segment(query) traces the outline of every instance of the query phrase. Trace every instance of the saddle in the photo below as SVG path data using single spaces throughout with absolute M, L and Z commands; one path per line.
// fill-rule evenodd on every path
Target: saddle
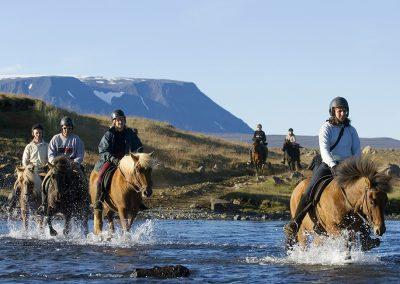
M 315 209 L 319 201 L 324 189 L 326 188 L 329 183 L 333 180 L 334 176 L 332 175 L 326 175 L 321 178 L 312 189 L 312 193 L 313 197 L 312 200 L 307 207 L 312 206 L 312 210 L 309 211 L 309 215 L 311 219 L 314 223 L 314 231 L 318 234 L 325 234 L 326 232 L 320 221 L 320 219 L 316 210 Z

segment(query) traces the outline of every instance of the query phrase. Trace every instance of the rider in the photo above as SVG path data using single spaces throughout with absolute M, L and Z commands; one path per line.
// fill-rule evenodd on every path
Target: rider
M 22 165 L 25 167 L 31 164 L 34 165 L 34 170 L 39 173 L 43 173 L 46 172 L 46 165 L 48 161 L 48 143 L 45 142 L 43 138 L 43 126 L 40 124 L 34 124 L 31 129 L 31 143 L 27 144 L 24 150 L 22 158 Z M 9 199 L 7 208 L 10 212 L 15 206 L 20 192 L 20 188 L 16 181 L 13 190 Z
M 266 137 L 265 133 L 262 129 L 262 125 L 258 123 L 252 139 L 253 141 L 258 140 L 266 147 L 268 144 L 266 141 Z M 250 158 L 248 164 L 251 164 L 252 160 L 252 146 L 249 150 L 249 156 Z
M 77 135 L 73 134 L 73 130 L 74 126 L 73 120 L 69 117 L 66 116 L 61 119 L 60 123 L 61 133 L 54 135 L 49 144 L 48 151 L 48 160 L 51 164 L 55 158 L 59 156 L 64 155 L 70 159 L 72 166 L 73 171 L 77 173 L 81 179 L 81 180 L 86 181 L 84 170 L 82 164 L 84 157 L 84 144 L 82 140 Z M 44 190 L 42 190 L 42 204 L 37 211 L 44 213 L 47 208 L 47 192 Z
M 357 156 L 361 155 L 360 142 L 356 129 L 350 125 L 350 121 L 348 117 L 349 113 L 349 106 L 347 100 L 342 97 L 336 97 L 331 102 L 329 108 L 330 117 L 322 126 L 319 133 L 319 145 L 322 158 L 322 162 L 318 168 L 314 173 L 312 178 L 300 200 L 294 217 L 284 228 L 285 233 L 289 240 L 293 240 L 295 238 L 303 219 L 309 210 L 305 207 L 313 200 L 313 189 L 319 179 L 327 175 L 336 174 L 338 164 L 345 159 L 351 156 Z M 336 147 L 332 147 L 336 144 Z
M 292 143 L 295 144 L 296 142 L 296 137 L 293 131 L 293 128 L 289 128 L 287 136 L 285 138 L 285 142 L 287 141 Z M 284 164 L 285 164 L 286 160 L 286 156 L 284 155 L 283 154 L 283 159 L 281 163 Z
M 137 129 L 132 129 L 126 126 L 126 116 L 122 110 L 118 109 L 111 114 L 112 121 L 112 125 L 103 136 L 98 147 L 100 156 L 100 160 L 95 164 L 95 170 L 98 171 L 98 177 L 96 191 L 96 199 L 94 203 L 94 210 L 102 211 L 102 201 L 103 197 L 101 184 L 105 171 L 112 166 L 117 166 L 124 155 L 133 152 L 143 152 L 143 146 L 137 134 Z M 140 209 L 145 209 L 143 204 Z

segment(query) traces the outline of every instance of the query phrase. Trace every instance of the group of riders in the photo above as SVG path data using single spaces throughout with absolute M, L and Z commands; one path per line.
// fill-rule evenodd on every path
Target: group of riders
M 350 123 L 349 114 L 349 106 L 347 100 L 342 97 L 335 97 L 329 105 L 329 118 L 323 124 L 319 132 L 319 145 L 322 161 L 313 172 L 311 180 L 300 200 L 294 218 L 283 228 L 287 238 L 295 238 L 303 219 L 312 207 L 308 205 L 313 201 L 315 186 L 321 178 L 330 175 L 335 176 L 339 164 L 349 157 L 361 155 L 360 140 L 356 130 Z M 37 124 L 32 127 L 32 140 L 25 148 L 22 160 L 23 167 L 33 163 L 36 171 L 45 173 L 47 163 L 51 163 L 57 156 L 63 155 L 68 157 L 74 166 L 74 168 L 81 176 L 85 178 L 84 170 L 82 164 L 84 157 L 84 142 L 73 132 L 74 126 L 73 120 L 69 117 L 63 117 L 60 122 L 60 133 L 53 136 L 50 142 L 46 143 L 43 139 L 43 125 Z M 143 146 L 138 136 L 137 131 L 126 126 L 126 116 L 122 110 L 116 110 L 111 114 L 112 125 L 103 136 L 98 147 L 100 158 L 94 169 L 99 173 L 95 201 L 93 205 L 94 210 L 102 210 L 102 200 L 104 196 L 101 184 L 104 173 L 111 167 L 118 166 L 120 160 L 127 154 L 131 152 L 143 152 Z M 266 136 L 259 123 L 252 139 L 259 141 L 262 145 L 267 146 Z M 15 186 L 9 202 L 9 210 L 15 207 L 18 194 L 18 186 Z M 46 212 L 47 202 L 46 190 L 42 190 L 42 204 L 39 208 L 39 213 Z M 290 128 L 286 137 L 286 142 L 298 145 L 292 128 Z M 373 247 L 379 244 L 379 239 L 369 239 L 369 246 Z M 364 233 L 369 236 L 369 231 L 365 229 Z
M 23 153 L 22 162 L 23 166 L 33 165 L 36 172 L 43 178 L 48 170 L 48 163 L 52 163 L 55 158 L 60 156 L 64 156 L 70 159 L 72 169 L 78 174 L 81 179 L 86 181 L 86 177 L 82 163 L 84 159 L 84 144 L 78 135 L 73 133 L 74 123 L 70 117 L 63 117 L 60 122 L 60 133 L 53 136 L 49 143 L 45 142 L 43 137 L 44 127 L 40 124 L 36 124 L 32 126 L 31 132 L 32 140 L 25 148 Z M 104 193 L 101 184 L 103 176 L 107 169 L 113 166 L 118 166 L 120 160 L 127 154 L 133 152 L 143 152 L 143 146 L 136 129 L 132 129 L 126 126 L 126 117 L 123 111 L 119 109 L 111 113 L 112 125 L 103 136 L 98 147 L 100 158 L 95 166 L 95 170 L 99 172 L 96 190 L 95 199 L 93 206 L 94 210 L 102 210 L 102 202 L 104 198 Z M 11 211 L 15 208 L 20 192 L 21 186 L 17 184 L 17 180 L 8 202 L 7 210 Z M 47 191 L 42 187 L 42 202 L 37 213 L 44 215 L 47 210 Z M 141 209 L 146 209 L 142 203 Z

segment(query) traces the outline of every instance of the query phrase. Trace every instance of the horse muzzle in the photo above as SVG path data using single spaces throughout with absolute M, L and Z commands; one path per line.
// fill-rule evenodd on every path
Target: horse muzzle
M 386 232 L 386 228 L 384 224 L 382 225 L 378 227 L 379 226 L 374 226 L 374 233 L 379 236 L 381 236 Z
M 151 187 L 147 187 L 143 190 L 142 191 L 142 196 L 145 197 L 149 197 L 151 196 L 153 192 Z

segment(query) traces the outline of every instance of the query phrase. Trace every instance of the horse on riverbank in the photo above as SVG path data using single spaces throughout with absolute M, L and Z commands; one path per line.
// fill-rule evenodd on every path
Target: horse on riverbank
M 94 210 L 94 234 L 98 235 L 102 232 L 103 226 L 103 215 L 107 217 L 110 234 L 115 231 L 113 220 L 114 214 L 118 213 L 122 229 L 125 232 L 129 231 L 136 216 L 139 210 L 139 207 L 142 202 L 142 197 L 150 197 L 152 193 L 152 180 L 151 176 L 154 165 L 154 161 L 151 154 L 143 153 L 139 153 L 135 154 L 131 153 L 124 156 L 121 160 L 117 168 L 113 174 L 110 187 L 104 199 L 103 206 L 103 212 L 100 210 Z M 97 171 L 93 170 L 90 176 L 90 184 L 89 189 L 92 205 L 95 201 L 95 195 L 97 184 L 98 175 Z
M 50 169 L 45 178 L 42 184 L 42 190 L 46 190 L 49 194 L 47 199 L 48 205 L 46 214 L 51 236 L 57 235 L 57 231 L 52 226 L 52 218 L 57 213 L 61 213 L 64 217 L 65 223 L 63 232 L 65 235 L 69 234 L 71 227 L 71 221 L 74 216 L 81 222 L 82 229 L 85 235 L 88 233 L 89 197 L 88 199 L 87 183 L 75 167 L 80 166 L 71 163 L 67 157 L 63 156 L 59 156 L 54 159 L 53 164 L 48 163 Z
M 285 158 L 291 171 L 295 171 L 297 165 L 297 170 L 301 170 L 300 157 L 300 145 L 296 143 L 293 143 L 287 140 L 286 139 L 283 145 L 282 150 L 284 152 Z
M 308 234 L 314 236 L 314 241 L 318 242 L 318 235 L 315 230 L 316 229 L 326 235 L 336 237 L 341 235 L 342 230 L 348 230 L 349 234 L 348 239 L 348 249 L 351 250 L 351 245 L 355 240 L 356 233 L 361 231 L 363 226 L 367 223 L 373 230 L 376 235 L 382 236 L 386 230 L 384 216 L 384 210 L 388 200 L 387 194 L 391 189 L 391 177 L 379 171 L 374 162 L 369 157 L 361 157 L 357 158 L 353 157 L 341 163 L 338 168 L 337 175 L 325 188 L 314 206 L 305 217 L 299 229 L 296 240 L 287 240 L 288 247 L 293 246 L 297 241 L 304 247 L 306 247 Z M 292 217 L 294 217 L 298 203 L 309 182 L 308 179 L 301 182 L 294 190 L 291 196 L 290 207 Z
M 19 199 L 21 218 L 24 230 L 27 230 L 28 228 L 29 215 L 36 211 L 40 205 L 41 201 L 41 185 L 42 181 L 38 173 L 33 165 L 29 165 L 25 167 L 18 166 L 15 171 L 17 176 L 17 179 L 14 185 L 14 191 L 19 191 Z M 43 225 L 43 217 L 39 216 L 35 217 L 40 229 Z
M 268 150 L 262 142 L 261 140 L 257 139 L 256 138 L 253 142 L 252 147 L 252 156 L 251 154 L 252 159 L 252 163 L 254 167 L 256 172 L 256 176 L 258 177 L 262 170 L 265 166 L 268 155 Z

